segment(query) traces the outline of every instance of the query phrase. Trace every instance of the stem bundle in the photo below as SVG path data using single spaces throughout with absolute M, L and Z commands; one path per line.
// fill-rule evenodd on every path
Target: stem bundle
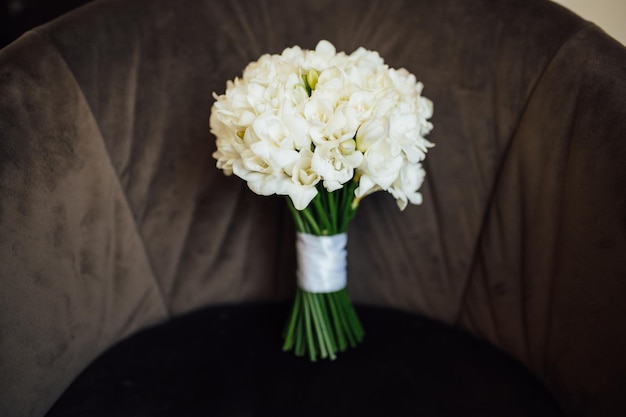
M 291 313 L 285 330 L 283 351 L 293 350 L 298 357 L 307 354 L 310 360 L 315 362 L 318 357 L 335 359 L 337 353 L 345 351 L 348 346 L 354 347 L 363 339 L 364 331 L 345 288 L 335 292 L 325 293 L 308 292 L 298 287 Z M 329 236 L 346 232 L 350 220 L 354 217 L 357 207 L 354 200 L 355 180 L 336 191 L 330 193 L 322 187 L 318 187 L 319 194 L 302 212 L 296 209 L 289 198 L 287 200 L 299 232 L 320 236 Z

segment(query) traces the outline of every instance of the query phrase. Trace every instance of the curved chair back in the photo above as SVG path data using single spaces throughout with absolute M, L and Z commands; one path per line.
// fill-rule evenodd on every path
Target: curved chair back
M 325 38 L 347 53 L 361 46 L 378 51 L 391 67 L 405 67 L 425 84 L 424 94 L 435 102 L 434 129 L 428 138 L 437 144 L 426 160 L 427 180 L 423 187 L 424 203 L 399 212 L 392 198 L 379 193 L 365 198 L 349 231 L 349 288 L 355 302 L 388 306 L 425 315 L 461 327 L 511 354 L 537 375 L 571 416 L 616 415 L 626 383 L 626 334 L 623 329 L 626 268 L 626 53 L 625 48 L 588 22 L 545 0 L 358 1 L 242 0 L 135 1 L 100 0 L 29 32 L 0 52 L 0 408 L 5 416 L 41 416 L 82 369 L 104 350 L 138 330 L 210 304 L 289 299 L 295 287 L 294 228 L 282 198 L 255 196 L 239 178 L 223 176 L 211 155 L 215 147 L 207 126 L 213 91 L 220 93 L 251 59 L 295 45 L 310 48 Z

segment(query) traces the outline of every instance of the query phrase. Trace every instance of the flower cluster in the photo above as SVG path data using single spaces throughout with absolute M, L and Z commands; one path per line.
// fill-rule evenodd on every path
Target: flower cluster
M 359 48 L 350 55 L 337 51 L 329 41 L 320 41 L 314 50 L 304 50 L 297 46 L 285 49 L 280 55 L 264 55 L 246 67 L 241 77 L 228 82 L 224 95 L 214 94 L 215 102 L 211 110 L 210 123 L 211 132 L 216 136 L 217 151 L 213 154 L 219 168 L 229 175 L 233 173 L 246 181 L 250 189 L 260 195 L 288 195 L 296 209 L 303 210 L 315 197 L 321 184 L 328 192 L 336 191 L 352 180 L 358 183 L 354 193 L 357 200 L 380 189 L 391 193 L 402 210 L 408 203 L 421 204 L 421 195 L 418 191 L 425 175 L 421 164 L 431 143 L 423 137 L 431 131 L 432 102 L 420 94 L 423 87 L 408 70 L 389 68 L 378 53 Z

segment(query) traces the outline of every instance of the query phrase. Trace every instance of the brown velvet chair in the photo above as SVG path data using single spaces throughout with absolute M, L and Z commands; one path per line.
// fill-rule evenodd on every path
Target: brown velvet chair
M 616 417 L 626 415 L 626 50 L 594 25 L 549 2 L 537 0 L 342 1 L 256 0 L 101 0 L 89 4 L 28 33 L 0 51 L 0 416 L 58 416 L 258 416 L 305 415 L 526 416 L 552 415 Z M 431 140 L 437 144 L 426 160 L 424 203 L 399 213 L 392 199 L 379 193 L 365 199 L 349 231 L 349 289 L 367 328 L 365 343 L 334 361 L 311 364 L 280 351 L 280 332 L 295 285 L 294 229 L 283 199 L 253 195 L 241 180 L 221 174 L 211 156 L 215 146 L 207 126 L 213 91 L 220 92 L 253 58 L 294 45 L 311 48 L 322 38 L 349 52 L 360 46 L 379 51 L 391 67 L 406 67 L 425 83 L 424 94 L 435 102 Z

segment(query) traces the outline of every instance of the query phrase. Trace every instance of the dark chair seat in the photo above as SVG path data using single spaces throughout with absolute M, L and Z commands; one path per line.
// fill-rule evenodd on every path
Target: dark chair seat
M 466 417 L 563 416 L 551 397 L 526 369 L 495 348 L 460 331 L 420 316 L 390 309 L 360 306 L 358 310 L 367 332 L 363 344 L 340 355 L 337 360 L 312 362 L 281 351 L 281 329 L 289 311 L 285 304 L 245 304 L 207 308 L 141 332 L 113 347 L 88 367 L 48 413 L 48 417 L 201 416 L 292 416 L 296 417 L 319 416 L 435 416 Z

